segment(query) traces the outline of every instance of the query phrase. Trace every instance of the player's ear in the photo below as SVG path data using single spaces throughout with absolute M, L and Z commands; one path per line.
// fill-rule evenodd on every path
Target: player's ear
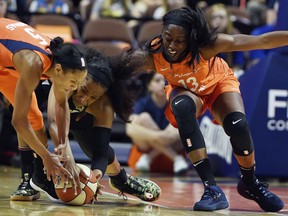
M 55 63 L 55 71 L 56 75 L 59 75 L 64 72 L 63 71 L 61 64 L 57 63 L 56 65 Z

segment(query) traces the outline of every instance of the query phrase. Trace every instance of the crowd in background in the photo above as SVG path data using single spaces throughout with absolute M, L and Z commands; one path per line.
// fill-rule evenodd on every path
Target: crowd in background
M 106 17 L 124 20 L 132 30 L 136 40 L 139 30 L 144 23 L 153 20 L 160 20 L 163 15 L 169 10 L 183 6 L 198 7 L 202 8 L 211 27 L 217 27 L 220 33 L 236 34 L 241 33 L 256 35 L 273 30 L 276 22 L 278 6 L 277 0 L 208 0 L 204 1 L 188 0 L 95 0 L 25 0 L 0 0 L 0 17 L 14 19 L 30 24 L 30 19 L 32 15 L 48 14 L 58 14 L 69 18 L 75 23 L 80 34 L 77 43 L 85 44 L 81 37 L 81 34 L 85 25 L 88 21 L 98 20 Z M 11 164 L 11 160 L 17 153 L 17 136 L 10 122 L 12 109 L 7 100 L 0 94 L 0 164 Z M 258 62 L 262 58 L 270 51 L 256 50 L 258 51 L 225 53 L 220 56 L 225 59 L 231 68 L 233 68 L 236 76 L 241 76 L 249 68 Z M 131 81 L 129 85 L 134 86 L 140 86 L 141 79 Z M 145 84 L 144 89 L 141 95 L 146 95 Z M 139 46 L 136 41 L 135 42 L 136 46 Z

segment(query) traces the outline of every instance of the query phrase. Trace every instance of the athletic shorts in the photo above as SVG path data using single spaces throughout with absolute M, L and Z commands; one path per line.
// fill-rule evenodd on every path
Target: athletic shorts
M 18 78 L 10 74 L 9 72 L 0 70 L 0 91 L 9 101 L 13 106 L 14 104 L 14 95 L 16 86 L 18 79 Z M 42 114 L 38 107 L 37 100 L 34 92 L 33 91 L 32 98 L 30 109 L 28 113 L 28 119 L 31 126 L 35 131 L 37 131 L 44 127 L 44 123 Z
M 205 94 L 205 91 L 200 94 L 202 95 L 195 94 L 201 101 L 203 106 L 203 110 L 202 111 L 197 117 L 197 118 L 201 116 L 208 109 L 211 111 L 214 102 L 220 94 L 227 92 L 236 92 L 240 94 L 240 90 L 239 88 L 240 84 L 237 79 L 233 74 L 227 74 L 229 75 L 223 77 L 219 82 L 215 83 L 215 86 L 212 93 L 208 94 Z M 176 120 L 169 104 L 171 103 L 168 103 L 167 108 L 166 106 L 165 113 L 166 117 L 169 121 L 174 127 L 178 128 L 178 126 Z M 166 96 L 169 102 L 170 95 L 174 89 L 178 88 L 178 86 L 166 85 L 165 90 Z M 215 118 L 213 121 L 216 123 Z

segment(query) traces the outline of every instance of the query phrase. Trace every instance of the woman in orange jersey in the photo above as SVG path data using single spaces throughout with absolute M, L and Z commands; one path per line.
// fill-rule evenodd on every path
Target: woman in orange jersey
M 29 181 L 33 168 L 24 166 L 29 163 L 29 158 L 33 158 L 31 149 L 42 158 L 48 180 L 55 179 L 57 175 L 63 178 L 72 178 L 76 171 L 79 175 L 79 170 L 74 163 L 70 163 L 66 164 L 67 170 L 59 162 L 64 159 L 50 153 L 47 149 L 47 140 L 44 127 L 42 115 L 38 108 L 34 91 L 41 79 L 52 79 L 53 86 L 50 92 L 51 98 L 55 97 L 57 102 L 55 106 L 57 111 L 55 115 L 57 120 L 59 142 L 54 145 L 64 144 L 65 149 L 62 148 L 61 157 L 69 153 L 69 149 L 66 144 L 68 139 L 69 121 L 69 108 L 67 100 L 68 93 L 76 89 L 78 84 L 86 78 L 87 70 L 84 54 L 74 45 L 70 44 L 64 44 L 61 38 L 50 39 L 26 24 L 21 22 L 8 19 L 0 18 L 0 27 L 1 31 L 0 36 L 0 92 L 7 98 L 14 108 L 12 119 L 12 123 L 17 132 L 19 141 L 19 147 L 21 155 L 22 169 L 26 169 L 23 173 L 28 173 L 28 176 L 22 176 L 23 181 Z M 74 179 L 79 183 L 78 174 Z M 36 199 L 38 195 L 35 193 L 32 198 Z M 44 171 L 38 170 L 40 176 Z M 39 163 L 42 161 L 38 158 Z
M 216 184 L 206 150 L 205 142 L 198 125 L 197 119 L 206 109 L 210 110 L 216 120 L 224 129 L 226 133 L 230 138 L 234 154 L 238 162 L 242 175 L 237 188 L 239 194 L 246 198 L 256 201 L 264 211 L 279 211 L 285 206 L 279 197 L 269 191 L 267 185 L 259 182 L 254 173 L 255 165 L 254 148 L 239 89 L 239 84 L 232 71 L 223 59 L 216 57 L 220 52 L 243 51 L 255 49 L 268 49 L 288 45 L 288 31 L 277 31 L 257 36 L 252 36 L 240 34 L 236 35 L 217 34 L 215 29 L 210 30 L 202 12 L 198 9 L 180 8 L 168 12 L 163 18 L 163 27 L 162 34 L 147 43 L 143 49 L 136 50 L 120 60 L 114 62 L 114 67 L 123 70 L 132 70 L 136 72 L 142 72 L 146 70 L 155 70 L 159 73 L 164 75 L 168 84 L 165 89 L 169 103 L 166 109 L 166 116 L 174 126 L 178 127 L 182 142 L 196 170 L 204 185 L 204 193 L 200 201 L 195 203 L 194 210 L 212 211 L 227 208 L 229 204 L 222 190 Z

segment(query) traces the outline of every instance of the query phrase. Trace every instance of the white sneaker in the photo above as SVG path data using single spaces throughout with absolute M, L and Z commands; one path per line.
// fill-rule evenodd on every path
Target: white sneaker
M 150 171 L 150 164 L 151 160 L 148 154 L 142 154 L 142 155 L 139 159 L 137 163 L 136 162 L 135 167 L 137 171 L 148 172 Z
M 186 161 L 183 156 L 179 155 L 174 158 L 174 163 L 173 168 L 174 174 L 178 175 L 186 173 L 188 170 L 188 165 Z

